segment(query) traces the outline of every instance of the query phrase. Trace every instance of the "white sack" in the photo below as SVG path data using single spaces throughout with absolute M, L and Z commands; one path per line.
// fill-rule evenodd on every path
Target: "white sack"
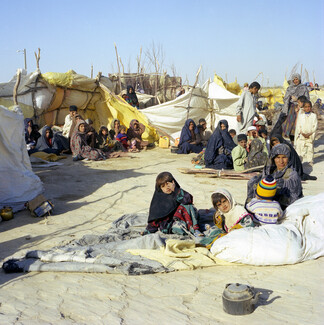
M 32 171 L 24 137 L 24 117 L 19 106 L 16 106 L 14 111 L 10 111 L 5 107 L 0 105 L 0 192 L 0 208 L 4 206 L 11 206 L 15 212 L 24 208 L 24 203 L 34 198 L 43 191 L 42 181 Z

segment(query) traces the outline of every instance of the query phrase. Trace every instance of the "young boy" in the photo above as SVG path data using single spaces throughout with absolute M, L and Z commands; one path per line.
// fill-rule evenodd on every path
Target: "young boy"
M 303 106 L 304 113 L 300 114 L 296 128 L 295 137 L 296 135 L 296 151 L 301 158 L 302 162 L 306 162 L 313 166 L 314 147 L 315 131 L 316 133 L 318 123 L 316 114 L 311 112 L 312 107 L 312 103 L 307 100 Z
M 254 82 L 250 84 L 249 89 L 248 91 L 243 91 L 238 103 L 236 112 L 238 125 L 239 127 L 239 133 L 246 133 L 249 126 L 252 126 L 254 117 L 257 115 L 256 108 L 256 98 L 255 96 L 258 92 L 261 87 L 259 83 L 258 82 Z
M 238 145 L 238 141 L 236 133 L 236 130 L 235 129 L 231 129 L 228 131 L 232 138 L 234 143 L 237 145 Z
M 254 215 L 253 221 L 256 225 L 275 224 L 281 217 L 283 213 L 279 203 L 273 199 L 276 195 L 277 187 L 276 180 L 270 175 L 260 181 L 257 186 L 256 191 L 256 198 L 253 198 L 246 206 L 247 210 Z
M 234 170 L 237 171 L 243 171 L 244 169 L 244 165 L 247 160 L 247 152 L 246 148 L 247 144 L 247 136 L 244 134 L 239 134 L 237 138 L 238 142 L 238 145 L 233 149 L 231 153 L 233 162 Z

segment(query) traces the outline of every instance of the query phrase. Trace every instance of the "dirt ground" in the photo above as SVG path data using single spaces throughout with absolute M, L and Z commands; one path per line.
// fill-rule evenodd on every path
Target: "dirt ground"
M 323 324 L 324 314 L 324 257 L 295 265 L 262 267 L 246 266 L 219 266 L 189 271 L 137 276 L 77 273 L 28 273 L 6 274 L 0 270 L 0 324 L 125 324 L 129 325 L 144 324 Z M 163 171 L 170 171 L 182 187 L 193 195 L 195 206 L 199 209 L 211 207 L 210 194 L 218 187 L 228 188 L 240 204 L 245 202 L 247 181 L 218 179 L 181 174 L 177 168 L 192 167 L 191 160 L 193 156 L 172 154 L 168 149 L 155 149 L 121 158 L 97 162 L 72 161 L 71 156 L 61 162 L 65 165 L 44 169 L 34 169 L 45 185 L 45 196 L 52 200 L 55 205 L 54 214 L 46 219 L 32 218 L 27 210 L 17 213 L 12 221 L 0 223 L 0 258 L 2 262 L 10 257 L 21 257 L 29 250 L 40 249 L 44 250 L 69 242 L 86 234 L 102 234 L 108 229 L 112 221 L 127 213 L 147 212 L 153 194 L 156 175 Z M 226 284 L 237 282 L 268 290 L 268 295 L 252 314 L 245 316 L 230 316 L 222 310 L 222 293 Z M 315 145 L 316 149 L 315 162 L 312 173 L 318 177 L 317 181 L 303 182 L 304 195 L 314 195 L 324 191 L 324 136 L 320 134 Z

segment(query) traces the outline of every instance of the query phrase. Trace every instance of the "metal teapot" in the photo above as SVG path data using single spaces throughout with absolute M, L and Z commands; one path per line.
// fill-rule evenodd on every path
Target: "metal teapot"
M 234 315 L 244 315 L 252 313 L 254 310 L 254 304 L 256 304 L 259 296 L 262 292 L 255 293 L 254 288 L 247 285 L 236 283 L 226 284 L 222 297 L 223 303 L 223 308 L 225 312 Z
M 7 221 L 11 219 L 13 219 L 13 211 L 11 207 L 3 207 L 0 211 L 0 215 L 2 219 L 2 220 Z

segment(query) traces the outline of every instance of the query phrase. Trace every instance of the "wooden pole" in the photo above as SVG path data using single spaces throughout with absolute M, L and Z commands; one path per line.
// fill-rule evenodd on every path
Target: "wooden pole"
M 93 79 L 93 64 L 91 64 L 91 79 Z
M 34 52 L 36 60 L 36 66 L 38 70 L 39 68 L 40 54 L 40 48 L 38 48 L 38 54 L 35 53 L 37 52 Z
M 116 54 L 117 63 L 118 69 L 119 80 L 119 84 L 120 90 L 119 88 L 119 93 L 122 91 L 121 80 L 120 70 L 119 59 L 117 48 L 116 44 L 114 43 Z
M 17 72 L 16 79 L 17 77 L 16 81 L 13 91 L 13 97 L 14 105 L 18 105 L 17 94 L 18 88 L 20 83 L 21 77 L 21 69 L 18 69 Z
M 196 78 L 193 88 L 191 89 L 190 96 L 188 101 L 187 110 L 187 119 L 189 118 L 190 102 L 191 102 L 192 94 L 198 82 L 198 79 L 202 66 L 200 66 L 196 74 Z

